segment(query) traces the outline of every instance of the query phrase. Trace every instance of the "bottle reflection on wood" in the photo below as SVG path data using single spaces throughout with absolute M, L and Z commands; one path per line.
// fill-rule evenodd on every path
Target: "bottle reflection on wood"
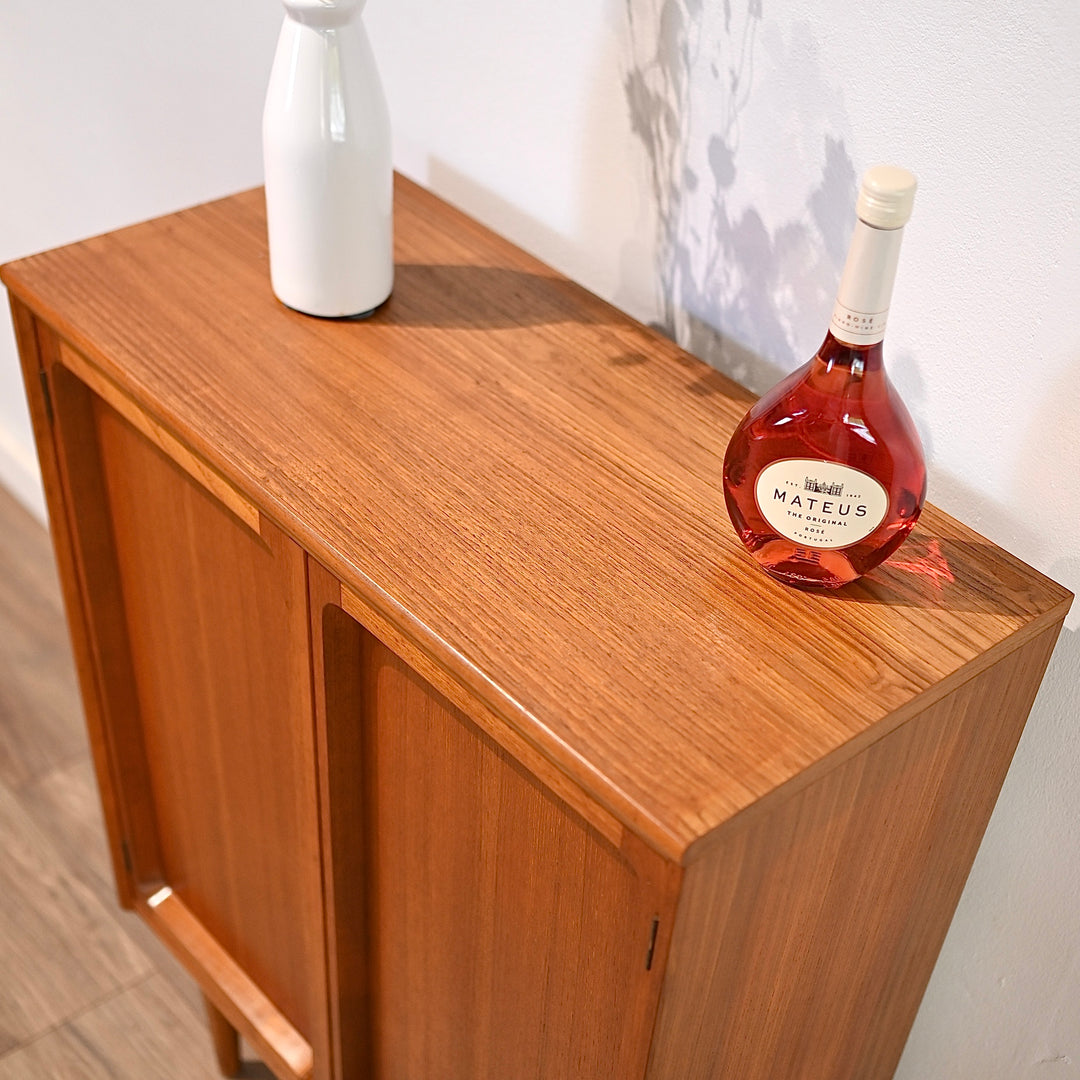
M 730 440 L 724 464 L 724 488 L 728 511 L 741 540 L 767 573 L 786 584 L 804 588 L 838 588 L 870 571 L 897 549 L 917 521 L 925 497 L 926 472 L 920 440 L 904 404 L 889 381 L 882 362 L 882 342 L 904 225 L 910 216 L 917 181 L 908 171 L 883 165 L 865 173 L 858 202 L 856 225 L 829 330 L 816 356 L 766 394 L 750 409 Z

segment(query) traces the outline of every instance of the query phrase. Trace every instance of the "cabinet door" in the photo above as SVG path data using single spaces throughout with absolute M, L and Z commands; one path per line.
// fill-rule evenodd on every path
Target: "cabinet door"
M 331 831 L 339 838 L 349 831 L 365 852 L 353 865 L 356 880 L 336 880 L 337 922 L 365 896 L 368 933 L 354 961 L 366 967 L 366 989 L 352 998 L 368 1017 L 341 1015 L 345 1040 L 366 1021 L 366 1051 L 346 1064 L 343 1074 L 408 1080 L 476 1080 L 481 1077 L 548 1080 L 631 1080 L 644 1075 L 661 967 L 656 947 L 660 920 L 670 921 L 671 868 L 629 836 L 616 845 L 576 813 L 382 643 L 336 607 L 324 616 L 329 757 L 338 759 L 328 790 L 338 810 Z M 340 772 L 341 750 L 355 754 L 349 774 Z M 349 830 L 341 818 L 347 811 L 357 817 Z
M 154 426 L 153 421 L 109 392 L 133 423 L 63 367 L 53 368 L 58 443 L 96 673 L 103 742 L 101 780 L 117 807 L 127 872 L 126 895 L 174 948 L 218 1007 L 282 1076 L 308 1075 L 325 1025 L 325 992 L 305 553 L 256 511 L 245 512 L 240 497 L 221 499 L 228 486 Z

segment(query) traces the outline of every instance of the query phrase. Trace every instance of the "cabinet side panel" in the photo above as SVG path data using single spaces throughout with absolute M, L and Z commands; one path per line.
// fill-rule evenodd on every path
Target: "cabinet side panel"
M 900 728 L 766 814 L 738 824 L 687 869 L 650 1063 L 649 1080 L 804 1080 L 885 1080 L 892 1076 L 1058 633 L 1055 627 L 1040 634 Z
M 366 871 L 373 1075 L 418 1080 L 474 1080 L 478 1077 L 541 1077 L 545 1080 L 628 1080 L 643 1077 L 659 989 L 660 963 L 648 966 L 654 921 L 661 920 L 667 938 L 679 873 L 631 837 L 619 849 L 548 790 L 381 642 L 364 632 L 355 660 L 362 674 L 359 708 L 351 717 L 328 714 L 362 740 Z
M 304 553 L 268 522 L 257 535 L 102 400 L 95 398 L 97 433 L 121 585 L 126 625 L 165 882 L 225 951 L 300 1031 L 317 1044 L 324 1023 L 320 872 Z

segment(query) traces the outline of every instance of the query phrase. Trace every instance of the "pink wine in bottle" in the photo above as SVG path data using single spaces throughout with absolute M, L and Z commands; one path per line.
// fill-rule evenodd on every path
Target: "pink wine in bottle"
M 913 205 L 916 179 L 908 170 L 881 165 L 864 174 L 856 209 L 857 218 L 828 333 L 816 356 L 762 397 L 747 413 L 729 443 L 724 464 L 724 489 L 729 515 L 743 543 L 767 573 L 786 584 L 802 588 L 838 588 L 868 572 L 897 549 L 917 521 L 925 497 L 926 473 L 920 440 L 909 415 L 882 367 L 882 344 L 903 231 Z

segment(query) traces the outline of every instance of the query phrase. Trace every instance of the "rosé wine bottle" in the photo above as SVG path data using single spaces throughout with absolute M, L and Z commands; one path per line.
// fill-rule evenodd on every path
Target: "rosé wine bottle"
M 766 572 L 783 583 L 802 588 L 838 588 L 868 572 L 895 551 L 914 526 L 925 498 L 926 470 L 920 441 L 906 408 L 889 381 L 882 364 L 882 343 L 904 226 L 910 216 L 917 180 L 908 170 L 881 165 L 864 174 L 856 210 L 857 220 L 828 333 L 816 356 L 762 397 L 747 413 L 730 440 L 724 463 L 724 490 L 729 515 L 743 543 Z

